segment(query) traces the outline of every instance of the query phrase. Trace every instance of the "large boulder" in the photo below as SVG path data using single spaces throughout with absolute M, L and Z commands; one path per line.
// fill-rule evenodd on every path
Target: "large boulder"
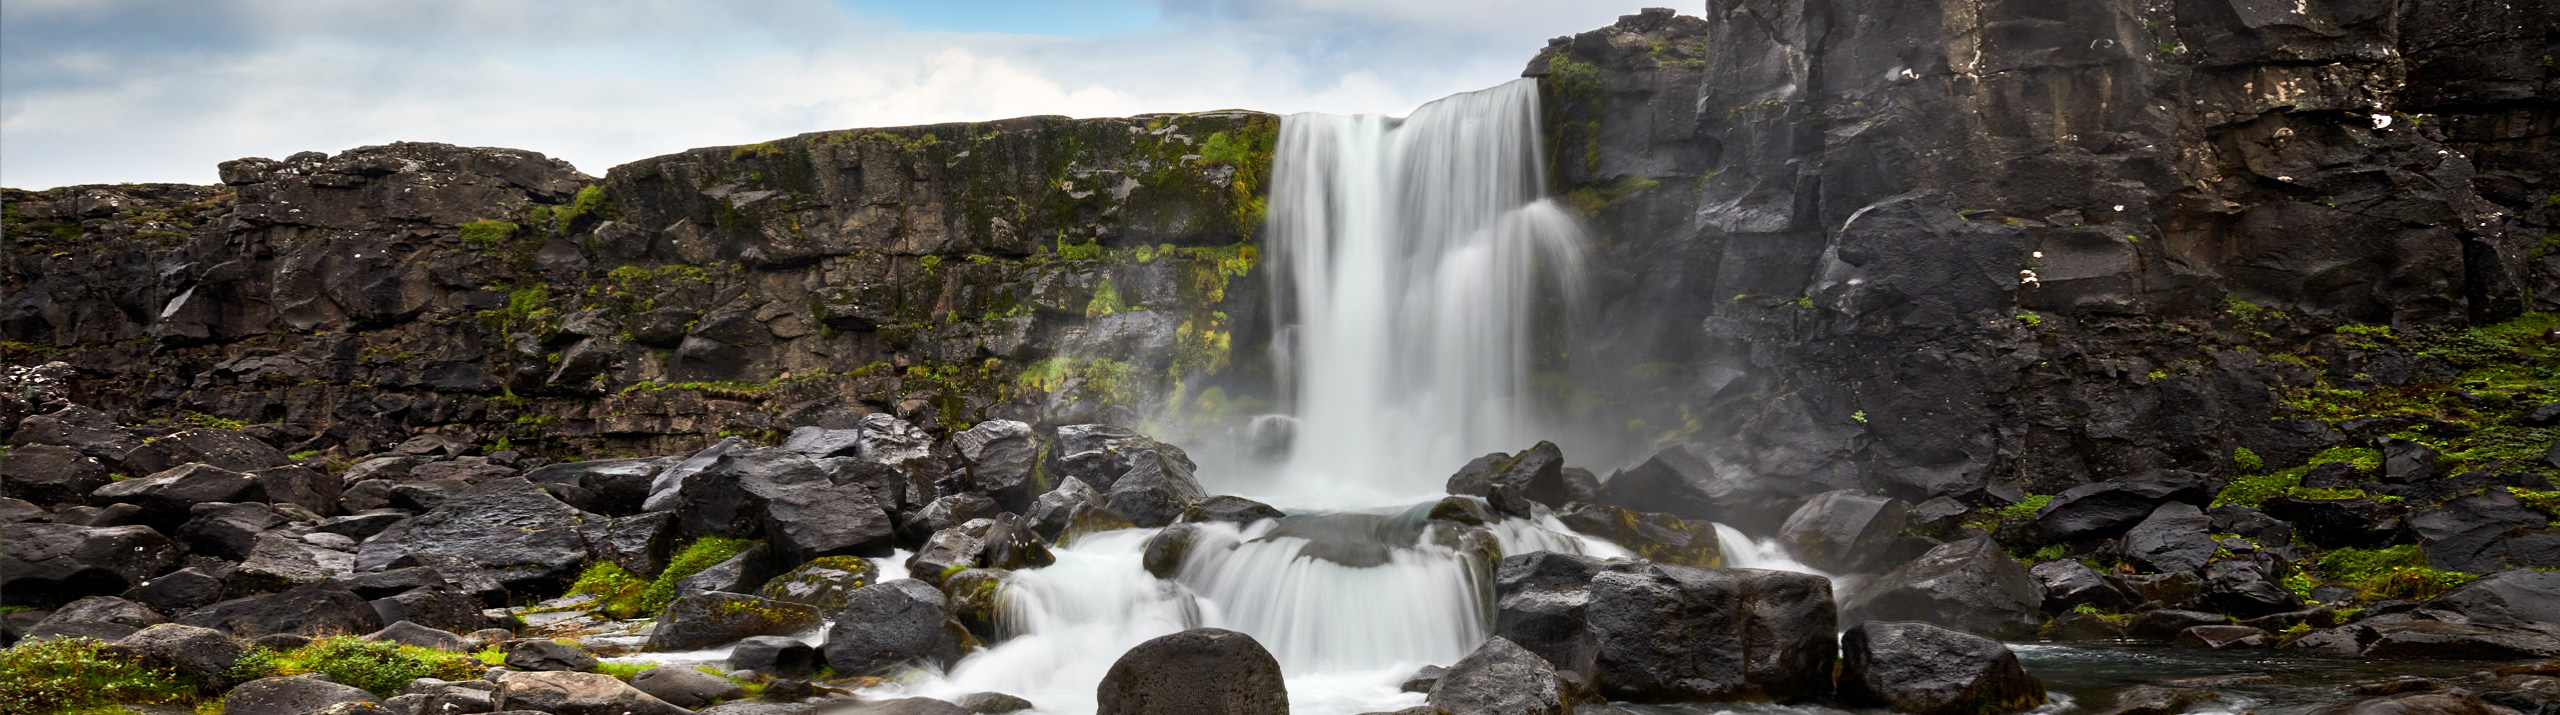
M 580 647 L 545 639 L 520 639 L 508 642 L 501 647 L 505 666 L 520 671 L 545 672 L 580 672 L 592 670 L 599 664 L 599 659 Z
M 1081 479 L 1067 477 L 1054 489 L 1036 499 L 1025 515 L 1029 523 L 1036 533 L 1045 539 L 1056 541 L 1066 536 L 1070 526 L 1089 513 L 1106 509 L 1106 500 L 1103 494 Z
M 2415 534 L 2429 566 L 2440 570 L 2470 573 L 2489 573 L 2511 568 L 2560 568 L 2560 549 L 2550 548 L 2551 536 L 2541 530 L 2551 525 L 2551 516 L 2525 506 L 2509 490 L 2492 488 L 2476 494 L 2413 510 L 2405 521 L 2409 530 Z
M 135 601 L 162 613 L 181 613 L 222 600 L 225 594 L 223 581 L 196 567 L 186 567 L 153 578 L 125 591 L 121 597 Z
M 383 626 L 372 604 L 343 586 L 330 581 L 296 587 L 282 592 L 231 599 L 186 613 L 175 619 L 178 623 L 218 630 L 237 637 L 250 638 L 282 633 L 315 637 L 374 632 Z
M 729 452 L 745 447 L 745 443 L 734 437 L 727 437 L 709 447 L 658 471 L 651 479 L 647 494 L 643 500 L 643 509 L 647 511 L 677 511 L 680 487 L 690 475 L 714 464 Z
M 989 420 L 953 435 L 951 442 L 966 469 L 966 484 L 969 491 L 989 495 L 1006 510 L 1019 513 L 1027 511 L 1034 495 L 1034 475 L 1038 471 L 1039 447 L 1028 424 L 1010 420 Z
M 2084 484 L 2059 493 L 2035 513 L 2031 528 L 2034 536 L 2043 543 L 2097 540 L 2121 535 L 2148 517 L 2163 504 L 2174 501 L 2195 504 L 2206 504 L 2213 496 L 2210 482 L 2203 475 L 2175 470 L 2154 470 L 2130 479 Z
M 1831 673 L 1837 656 L 1835 611 L 1828 579 L 1808 574 L 1737 568 L 1705 569 L 1636 562 L 1615 564 L 1591 578 L 1586 619 L 1597 648 L 1593 674 L 1601 692 L 1610 698 L 1651 702 L 1713 700 L 1788 700 L 1829 694 Z
M 179 526 L 175 534 L 178 539 L 188 544 L 193 552 L 235 561 L 248 558 L 258 542 L 260 534 L 290 521 L 272 506 L 259 503 L 215 503 L 195 504 L 191 509 L 191 517 Z
M 1842 621 L 1851 625 L 1872 621 L 1922 621 L 1993 638 L 2021 638 L 2034 634 L 2040 622 L 2042 588 L 2023 565 L 2007 554 L 1987 535 L 1939 545 L 1916 560 L 1863 585 L 1841 608 Z
M 1578 533 L 1607 540 L 1651 561 L 1697 567 L 1723 566 L 1721 541 L 1711 522 L 1684 520 L 1675 515 L 1659 512 L 1637 512 L 1612 506 L 1571 501 L 1554 514 L 1557 520 Z M 1451 497 L 1440 506 L 1477 506 L 1476 502 Z
M 1449 668 L 1429 690 L 1428 705 L 1438 713 L 1449 715 L 1569 715 L 1571 707 L 1553 664 L 1497 635 Z
M 1864 572 L 1887 557 L 1907 524 L 1909 504 L 1897 499 L 1844 490 L 1819 493 L 1790 515 L 1778 532 L 1777 541 L 1797 560 L 1816 569 L 1837 573 Z
M 1446 481 L 1446 490 L 1449 494 L 1491 498 L 1498 487 L 1506 487 L 1537 503 L 1559 508 L 1570 501 L 1563 476 L 1564 462 L 1558 447 L 1550 442 L 1543 441 L 1516 455 L 1496 452 L 1474 459 Z
M 2260 508 L 2267 515 L 2292 524 L 2298 540 L 2322 549 L 2382 547 L 2398 538 L 2402 530 L 2402 521 L 2395 508 L 2370 499 L 2306 499 L 2279 495 L 2266 500 Z
M 2494 573 L 2458 587 L 2436 598 L 2427 605 L 2431 609 L 2459 613 L 2472 624 L 2493 627 L 2516 628 L 2533 627 L 2537 624 L 2560 624 L 2560 574 L 2526 569 L 2511 569 Z
M 1187 459 L 1178 459 L 1165 451 L 1148 451 L 1131 458 L 1132 466 L 1114 481 L 1106 497 L 1106 506 L 1112 512 L 1141 527 L 1160 527 L 1174 523 L 1190 508 L 1208 496 L 1193 477 Z
M 1197 465 L 1180 449 L 1123 427 L 1104 424 L 1064 425 L 1057 429 L 1056 474 L 1063 478 L 1081 479 L 1103 493 L 1111 492 L 1119 477 L 1137 465 L 1140 456 L 1151 453 L 1160 454 L 1180 465 L 1185 473 L 1197 470 Z
M 143 510 L 142 522 L 171 531 L 190 517 L 192 506 L 203 503 L 251 501 L 257 490 L 257 480 L 244 473 L 199 463 L 188 463 L 140 478 L 111 483 L 92 492 L 89 499 L 91 505 L 103 507 L 121 504 L 131 504 Z
M 689 711 L 664 701 L 607 674 L 563 671 L 509 673 L 498 679 L 496 707 L 510 711 L 535 711 L 552 715 L 691 715 Z
M 812 629 L 820 623 L 820 613 L 810 605 L 771 600 L 737 593 L 708 592 L 675 599 L 663 612 L 648 641 L 647 649 L 655 651 L 678 651 L 697 650 L 734 642 L 750 636 L 789 635 Z
M 2360 655 L 2368 659 L 2463 660 L 2522 660 L 2560 656 L 2560 637 L 2542 630 L 2506 629 L 2438 621 L 2411 620 L 2371 626 L 2375 637 L 2364 645 Z
M 654 578 L 665 569 L 674 554 L 681 535 L 675 515 L 667 512 L 649 512 L 601 521 L 591 521 L 582 525 L 586 542 L 595 558 L 612 563 L 642 578 Z
M 1747 466 L 1718 453 L 1713 445 L 1687 443 L 1664 449 L 1635 466 L 1619 472 L 1601 484 L 1601 502 L 1633 510 L 1667 512 L 1685 519 L 1726 523 L 1749 533 L 1773 533 L 1803 498 L 1828 489 L 1781 479 L 1764 479 Z
M 567 581 L 592 557 L 578 527 L 598 517 L 561 502 L 530 482 L 518 477 L 495 480 L 474 486 L 424 514 L 396 524 L 363 543 L 356 554 L 355 567 L 367 572 L 391 567 L 396 560 L 415 554 L 439 554 L 462 558 L 503 583 Z
M 294 676 L 261 678 L 239 685 L 224 696 L 223 705 L 225 715 L 304 715 L 342 703 L 377 703 L 382 702 L 365 690 L 333 682 L 322 675 L 314 673 Z
M 249 555 L 226 578 L 226 591 L 234 596 L 277 591 L 318 582 L 352 573 L 355 557 L 351 554 L 321 547 L 281 532 L 261 533 Z
M 797 560 L 836 555 L 886 556 L 890 553 L 895 536 L 886 505 L 877 502 L 873 490 L 859 483 L 838 483 L 826 469 L 799 453 L 768 447 L 738 447 L 724 452 L 687 473 L 676 487 L 675 508 L 686 533 L 745 538 L 766 537 L 784 556 Z
M 56 638 L 90 638 L 103 641 L 115 641 L 133 634 L 139 630 L 166 622 L 163 616 L 137 603 L 113 596 L 94 596 L 74 601 L 54 611 L 23 634 L 25 639 Z
M 8 437 L 8 443 L 13 449 L 33 445 L 55 445 L 71 448 L 100 461 L 112 470 L 124 469 L 130 473 L 137 472 L 123 467 L 123 458 L 140 445 L 141 440 L 127 433 L 111 417 L 97 410 L 74 404 L 50 413 L 26 417 Z
M 795 638 L 779 636 L 758 636 L 740 640 L 731 651 L 726 665 L 733 670 L 746 670 L 781 678 L 802 678 L 816 672 L 825 665 L 823 657 L 818 649 Z
M 110 483 L 112 470 L 95 458 L 69 447 L 57 445 L 39 444 L 15 448 L 0 457 L 0 473 L 8 477 L 0 482 L 0 494 L 38 504 L 53 505 L 78 503 L 93 491 Z
M 2024 670 L 2015 654 L 1997 641 L 1924 623 L 1900 622 L 1868 622 L 1852 628 L 1841 636 L 1842 666 L 1839 683 L 1840 698 L 1852 703 L 1883 706 L 1914 715 L 1993 715 L 2031 710 L 2046 703 L 2044 684 Z
M 2060 613 L 2082 605 L 2090 605 L 2104 610 L 2119 611 L 2140 604 L 2138 597 L 2105 575 L 2076 560 L 2057 560 L 2040 563 L 2029 569 L 2030 575 L 2038 581 L 2044 592 L 2044 610 Z
M 1576 674 L 1568 677 L 1588 678 L 1592 672 L 1598 648 L 1587 622 L 1591 578 L 1608 566 L 1604 560 L 1586 556 L 1542 551 L 1504 557 L 1496 571 L 1494 634 L 1536 654 L 1556 668 Z
M 701 708 L 719 701 L 742 697 L 745 693 L 743 686 L 734 681 L 685 666 L 658 666 L 633 675 L 629 682 L 632 687 L 644 693 L 681 708 Z
M 472 650 L 475 643 L 460 634 L 423 625 L 407 620 L 392 621 L 383 629 L 363 636 L 363 641 L 388 642 L 427 649 L 454 652 L 464 652 Z
M 896 467 L 912 460 L 930 458 L 933 438 L 921 429 L 889 413 L 874 413 L 863 417 L 859 424 L 859 457 L 864 461 Z
M 1100 715 L 1284 715 L 1289 712 L 1287 690 L 1277 661 L 1259 643 L 1245 634 L 1214 628 L 1196 628 L 1152 639 L 1129 650 L 1112 665 L 1097 690 Z
M 2212 559 L 2219 546 L 2210 535 L 2211 520 L 2194 505 L 2182 502 L 2169 502 L 2158 507 L 2145 519 L 2126 532 L 2120 544 L 2127 558 L 2146 571 L 2164 573 L 2196 570 Z
M 177 559 L 175 543 L 145 525 L 96 528 L 67 524 L 33 523 L 0 524 L 0 599 L 14 606 L 64 602 L 84 596 L 121 594 L 159 572 Z
M 186 430 L 147 441 L 124 456 L 124 466 L 133 473 L 156 473 L 190 463 L 199 463 L 235 472 L 245 472 L 292 464 L 289 457 L 268 444 L 241 433 L 224 430 L 199 428 Z
M 877 582 L 878 568 L 870 560 L 859 557 L 836 556 L 818 558 L 766 582 L 755 594 L 763 598 L 812 606 L 822 613 L 833 613 L 845 607 L 851 592 Z
M 830 429 L 814 426 L 803 426 L 794 429 L 786 438 L 782 448 L 816 459 L 847 457 L 858 457 L 860 453 L 860 429 Z
M 965 628 L 950 617 L 948 598 L 932 585 L 912 579 L 900 579 L 863 587 L 850 594 L 847 605 L 836 613 L 822 649 L 830 666 L 841 675 L 887 676 L 918 663 L 946 669 L 957 660 L 972 640 Z
M 2377 696 L 2337 704 L 2311 711 L 2308 715 L 2502 715 L 2513 710 L 2494 705 L 2467 691 L 2448 689 L 2431 689 L 2419 691 Z
M 490 624 L 490 620 L 480 610 L 480 600 L 458 588 L 449 586 L 420 586 L 388 596 L 374 599 L 369 602 L 381 622 L 388 623 L 410 621 L 420 625 L 460 633 L 476 631 Z
M 525 472 L 526 479 L 537 484 L 559 484 L 577 487 L 588 495 L 587 503 L 575 505 L 587 511 L 614 516 L 628 516 L 642 512 L 652 482 L 657 475 L 680 460 L 674 457 L 653 457 L 592 460 L 547 465 Z
M 115 642 L 120 650 L 141 655 L 151 664 L 165 666 L 196 680 L 201 687 L 211 691 L 225 690 L 235 685 L 228 673 L 248 649 L 236 639 L 211 629 L 164 623 L 146 627 Z

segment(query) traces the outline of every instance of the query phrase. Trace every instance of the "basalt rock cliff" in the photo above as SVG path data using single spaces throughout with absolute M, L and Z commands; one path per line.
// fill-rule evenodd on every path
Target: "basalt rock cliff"
M 1565 347 L 1577 380 L 1555 382 L 1556 409 L 1598 429 L 1576 453 L 1636 456 L 1682 442 L 1711 470 L 1775 484 L 1772 511 L 1840 487 L 1990 506 L 2164 468 L 2230 481 L 2395 436 L 2433 441 L 2459 472 L 2550 474 L 2540 452 L 2555 435 L 2526 417 L 2553 395 L 2547 311 L 2560 307 L 2556 236 L 2560 11 L 2535 3 L 2366 0 L 2301 5 L 2235 0 L 1884 3 L 1860 0 L 1712 2 L 1698 17 L 1653 10 L 1551 44 L 1527 65 L 1544 87 L 1555 190 L 1591 220 L 1593 306 Z M 755 145 L 698 149 L 613 168 L 600 180 L 532 152 L 406 144 L 225 163 L 222 186 L 124 185 L 9 192 L 0 320 L 11 364 L 65 361 L 81 370 L 76 399 L 122 419 L 262 424 L 282 447 L 360 456 L 422 431 L 560 453 L 682 453 L 730 433 L 775 436 L 797 425 L 843 427 L 881 410 L 942 430 L 1000 417 L 1047 425 L 1131 420 L 1144 411 L 1231 418 L 1276 404 L 1256 237 L 1278 117 L 1224 112 L 1083 120 L 1049 118 L 811 134 Z

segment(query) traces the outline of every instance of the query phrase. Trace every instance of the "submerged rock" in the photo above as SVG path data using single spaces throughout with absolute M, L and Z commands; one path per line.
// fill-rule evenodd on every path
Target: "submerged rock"
M 1278 662 L 1255 640 L 1244 634 L 1213 628 L 1196 628 L 1152 639 L 1131 649 L 1114 663 L 1097 690 L 1100 715 L 1284 715 L 1289 712 L 1288 695 Z

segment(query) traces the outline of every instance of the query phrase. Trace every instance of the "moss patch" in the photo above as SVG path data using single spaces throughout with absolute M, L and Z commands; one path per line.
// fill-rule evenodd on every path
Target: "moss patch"
M 2475 574 L 2440 571 L 2427 566 L 2423 555 L 2415 545 L 2404 544 L 2380 549 L 2337 549 L 2320 556 L 2318 560 L 2321 571 L 2337 582 L 2359 589 L 2368 597 L 2423 600 L 2435 597 L 2450 589 L 2478 578 Z
M 84 638 L 66 638 L 19 644 L 0 652 L 0 712 L 46 715 L 120 710 L 112 706 L 123 704 L 148 705 L 182 704 L 196 700 L 199 692 L 195 681 L 168 670 L 149 668 L 137 662 L 101 651 L 102 642 Z

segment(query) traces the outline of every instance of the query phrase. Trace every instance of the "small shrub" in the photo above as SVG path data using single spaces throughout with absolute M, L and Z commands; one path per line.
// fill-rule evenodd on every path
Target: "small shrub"
M 198 696 L 196 682 L 170 671 L 147 668 L 137 663 L 101 652 L 102 642 L 85 638 L 60 638 L 20 644 L 0 652 L 0 712 L 40 715 L 106 710 L 117 704 L 168 704 L 190 702 Z
M 2024 496 L 2019 502 L 2000 508 L 1997 513 L 2003 518 L 2012 519 L 2023 519 L 2032 518 L 2053 499 L 2052 495 L 2031 495 Z

